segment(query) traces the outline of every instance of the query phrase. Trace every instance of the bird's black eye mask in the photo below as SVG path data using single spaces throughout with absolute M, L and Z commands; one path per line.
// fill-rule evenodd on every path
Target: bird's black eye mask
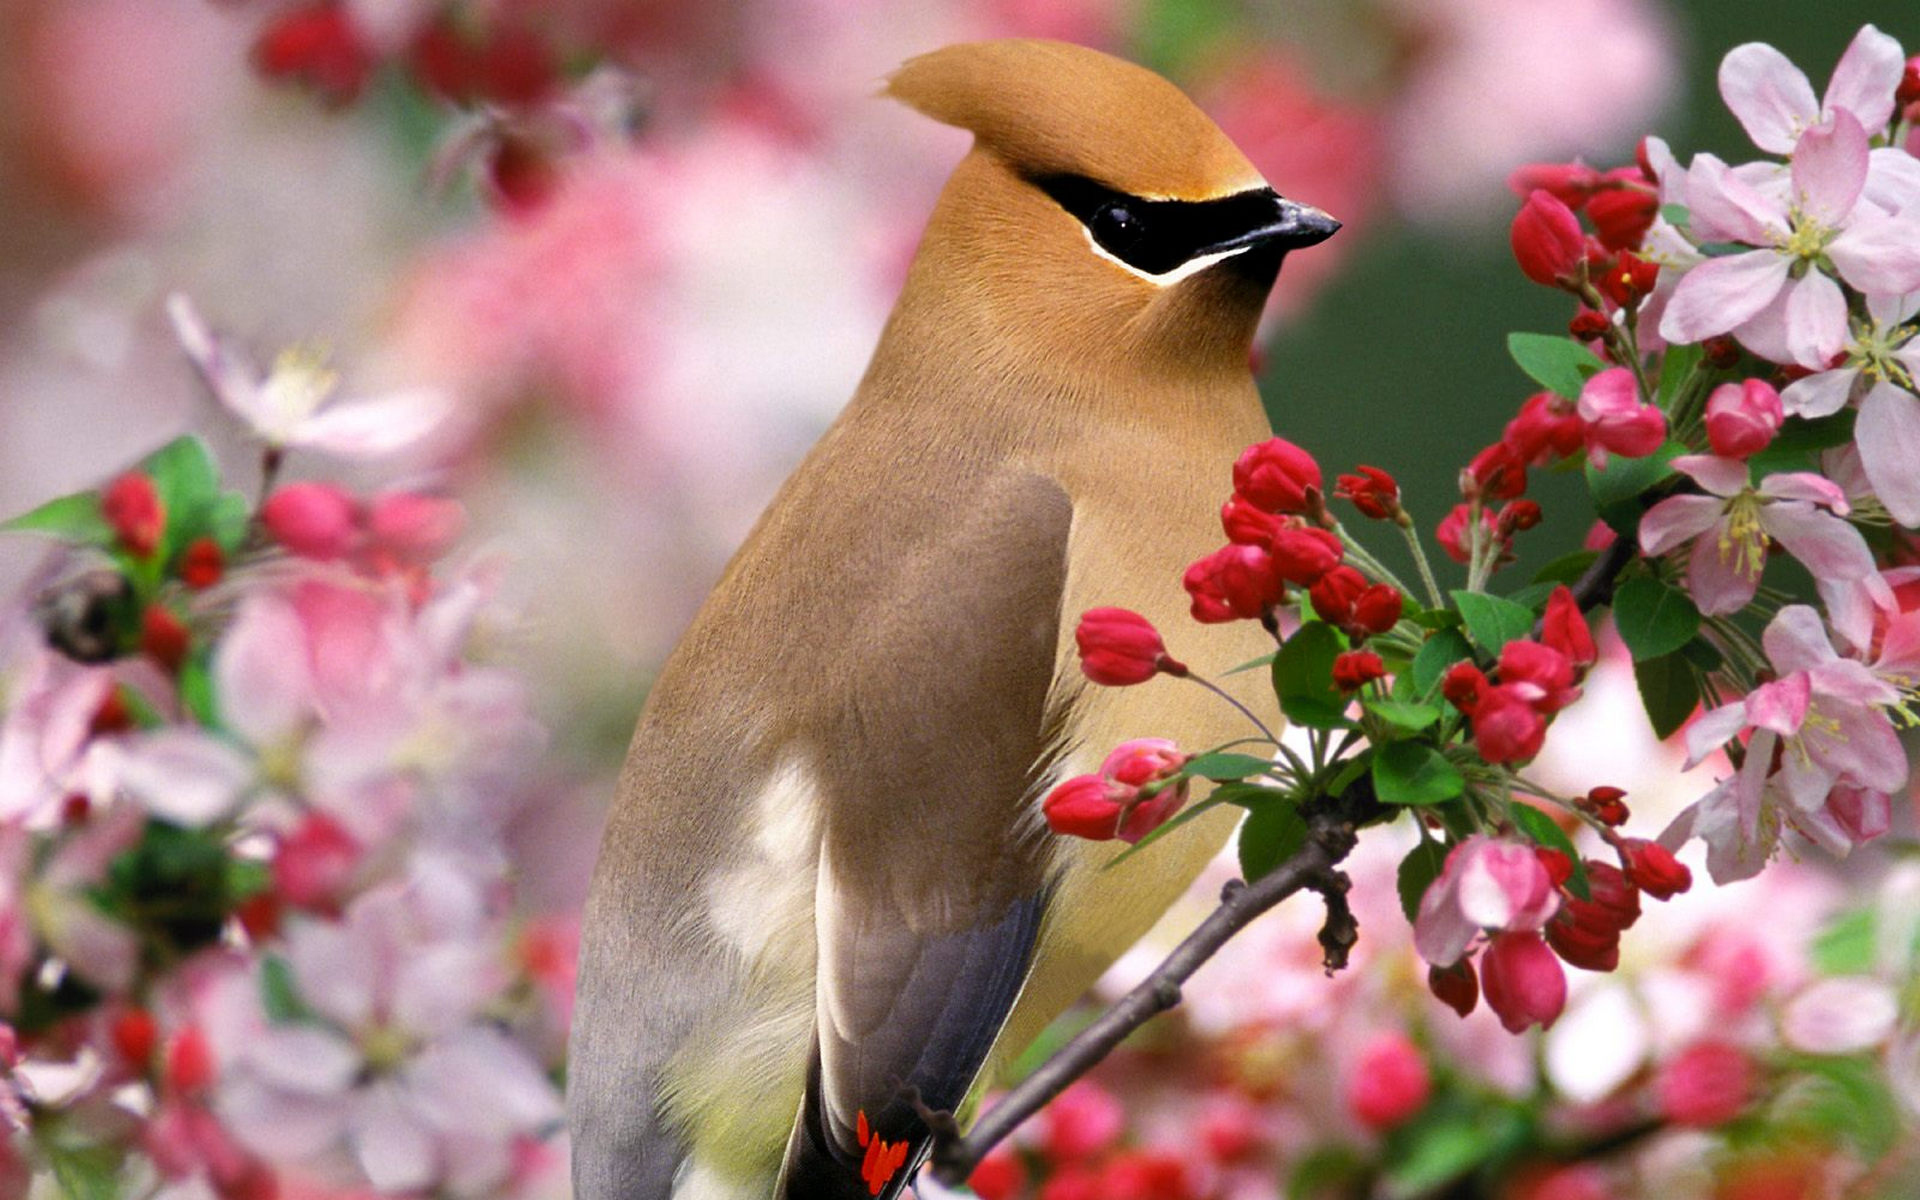
M 1163 276 L 1202 256 L 1221 255 L 1269 242 L 1288 250 L 1317 243 L 1339 228 L 1339 223 L 1317 210 L 1283 199 L 1270 188 L 1260 188 L 1206 201 L 1156 200 L 1135 197 L 1073 174 L 1035 177 L 1032 182 L 1084 225 L 1094 242 L 1113 257 L 1149 276 Z

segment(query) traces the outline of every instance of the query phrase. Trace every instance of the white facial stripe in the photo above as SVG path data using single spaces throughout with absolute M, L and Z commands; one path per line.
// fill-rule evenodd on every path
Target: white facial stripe
M 1156 275 L 1141 270 L 1109 252 L 1095 240 L 1090 230 L 1083 225 L 1082 232 L 1095 255 L 1154 285 L 1163 287 L 1175 284 L 1222 261 L 1252 249 L 1252 245 L 1196 256 L 1165 273 Z

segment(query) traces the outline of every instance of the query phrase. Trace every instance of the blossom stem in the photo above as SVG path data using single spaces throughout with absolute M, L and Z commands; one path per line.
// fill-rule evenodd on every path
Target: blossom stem
M 1264 722 L 1245 704 L 1209 679 L 1194 673 L 1190 673 L 1183 677 L 1201 686 L 1227 702 L 1248 719 L 1268 741 L 1278 745 L 1279 739 L 1268 725 Z
M 1377 580 L 1388 584 L 1403 594 L 1409 594 L 1410 590 L 1397 576 L 1350 534 L 1342 524 L 1336 520 L 1332 522 L 1333 530 L 1346 548 L 1349 555 L 1362 570 Z
M 1414 528 L 1412 521 L 1403 515 L 1402 520 L 1396 523 L 1414 559 L 1427 595 L 1429 606 L 1436 609 L 1444 607 L 1444 597 L 1439 587 L 1429 559 Z

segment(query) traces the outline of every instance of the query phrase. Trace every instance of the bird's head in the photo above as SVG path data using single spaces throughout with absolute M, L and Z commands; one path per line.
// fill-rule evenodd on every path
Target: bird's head
M 1258 315 L 1286 252 L 1323 241 L 1340 227 L 1327 213 L 1280 196 L 1218 127 L 1173 85 L 1149 70 L 1085 47 L 1036 39 L 958 44 L 912 59 L 888 80 L 887 93 L 936 120 L 973 132 L 975 148 L 953 177 L 930 224 L 919 264 L 941 287 L 958 290 L 998 335 L 1074 358 L 1093 352 L 1126 354 L 1136 364 L 1244 365 Z

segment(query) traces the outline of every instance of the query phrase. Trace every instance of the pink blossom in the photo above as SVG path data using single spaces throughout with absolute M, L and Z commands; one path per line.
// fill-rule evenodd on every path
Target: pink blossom
M 416 390 L 350 400 L 334 400 L 337 376 L 310 353 L 286 351 L 265 374 L 209 328 L 189 300 L 177 293 L 168 300 L 168 310 L 178 339 L 214 396 L 270 447 L 314 449 L 350 457 L 373 457 L 394 453 L 418 442 L 440 425 L 452 409 L 447 398 L 438 392 Z
M 1886 981 L 1868 976 L 1843 976 L 1820 980 L 1807 987 L 1788 1003 L 1781 1018 L 1781 1033 L 1788 1046 L 1806 1053 L 1826 1055 L 1859 1054 L 1885 1043 L 1899 1023 L 1900 1005 L 1894 989 Z
M 1859 30 L 1836 66 L 1823 99 L 1817 103 L 1806 75 L 1773 46 L 1758 42 L 1739 45 L 1724 56 L 1718 73 L 1721 97 L 1759 148 L 1775 154 L 1790 154 L 1802 132 L 1844 111 L 1866 130 L 1882 130 L 1891 118 L 1905 63 L 1899 43 L 1870 24 Z
M 1784 421 L 1782 400 L 1778 392 L 1764 380 L 1749 379 L 1716 387 L 1706 404 L 1705 421 L 1710 445 L 1715 455 L 1728 458 L 1747 458 L 1769 446 Z
M 1700 1128 L 1716 1127 L 1734 1118 L 1744 1108 L 1754 1088 L 1756 1069 L 1748 1055 L 1738 1047 L 1718 1039 L 1699 1042 L 1680 1052 L 1663 1066 L 1655 1086 L 1663 1114 L 1676 1124 Z
M 1494 936 L 1481 960 L 1482 993 L 1504 1027 L 1511 1033 L 1520 1033 L 1533 1024 L 1551 1028 L 1566 1005 L 1567 985 L 1564 968 L 1537 931 L 1502 932 Z
M 1432 1093 L 1432 1080 L 1423 1055 L 1409 1037 L 1396 1031 L 1379 1033 L 1362 1048 L 1348 1076 L 1345 1092 L 1348 1109 L 1359 1122 L 1371 1129 L 1386 1130 L 1403 1123 L 1425 1106 Z
M 1590 462 L 1597 467 L 1605 467 L 1610 451 L 1631 458 L 1641 458 L 1653 453 L 1665 441 L 1667 430 L 1664 412 L 1652 405 L 1641 403 L 1632 373 L 1624 368 L 1611 368 L 1598 372 L 1585 382 L 1578 403 L 1577 412 L 1584 425 L 1583 432 Z
M 1462 957 L 1481 930 L 1539 930 L 1559 908 L 1559 896 L 1548 873 L 1530 845 L 1476 834 L 1453 847 L 1440 874 L 1422 896 L 1414 929 L 1415 945 L 1423 959 L 1439 967 L 1450 966 Z
M 1750 483 L 1747 465 L 1740 460 L 1698 455 L 1675 458 L 1672 466 L 1693 478 L 1709 494 L 1672 496 L 1653 506 L 1642 519 L 1638 536 L 1644 553 L 1657 557 L 1689 542 L 1688 589 L 1702 612 L 1712 616 L 1736 612 L 1752 601 L 1768 556 L 1770 541 L 1776 541 L 1809 569 L 1825 593 L 1873 573 L 1873 558 L 1860 533 L 1842 518 L 1850 509 L 1843 494 L 1831 481 L 1811 473 L 1781 473 L 1767 476 L 1756 488 Z
M 1686 190 L 1691 233 L 1699 242 L 1731 242 L 1759 248 L 1705 261 L 1684 272 L 1663 312 L 1659 332 L 1669 342 L 1695 342 L 1730 332 L 1761 357 L 1823 369 L 1846 343 L 1847 303 L 1835 277 L 1868 296 L 1896 295 L 1920 288 L 1920 208 L 1890 211 L 1873 202 L 1872 173 L 1885 176 L 1891 165 L 1873 160 L 1866 130 L 1851 112 L 1844 109 L 1799 134 L 1785 187 L 1771 175 L 1731 168 L 1711 155 L 1698 155 L 1688 172 Z

